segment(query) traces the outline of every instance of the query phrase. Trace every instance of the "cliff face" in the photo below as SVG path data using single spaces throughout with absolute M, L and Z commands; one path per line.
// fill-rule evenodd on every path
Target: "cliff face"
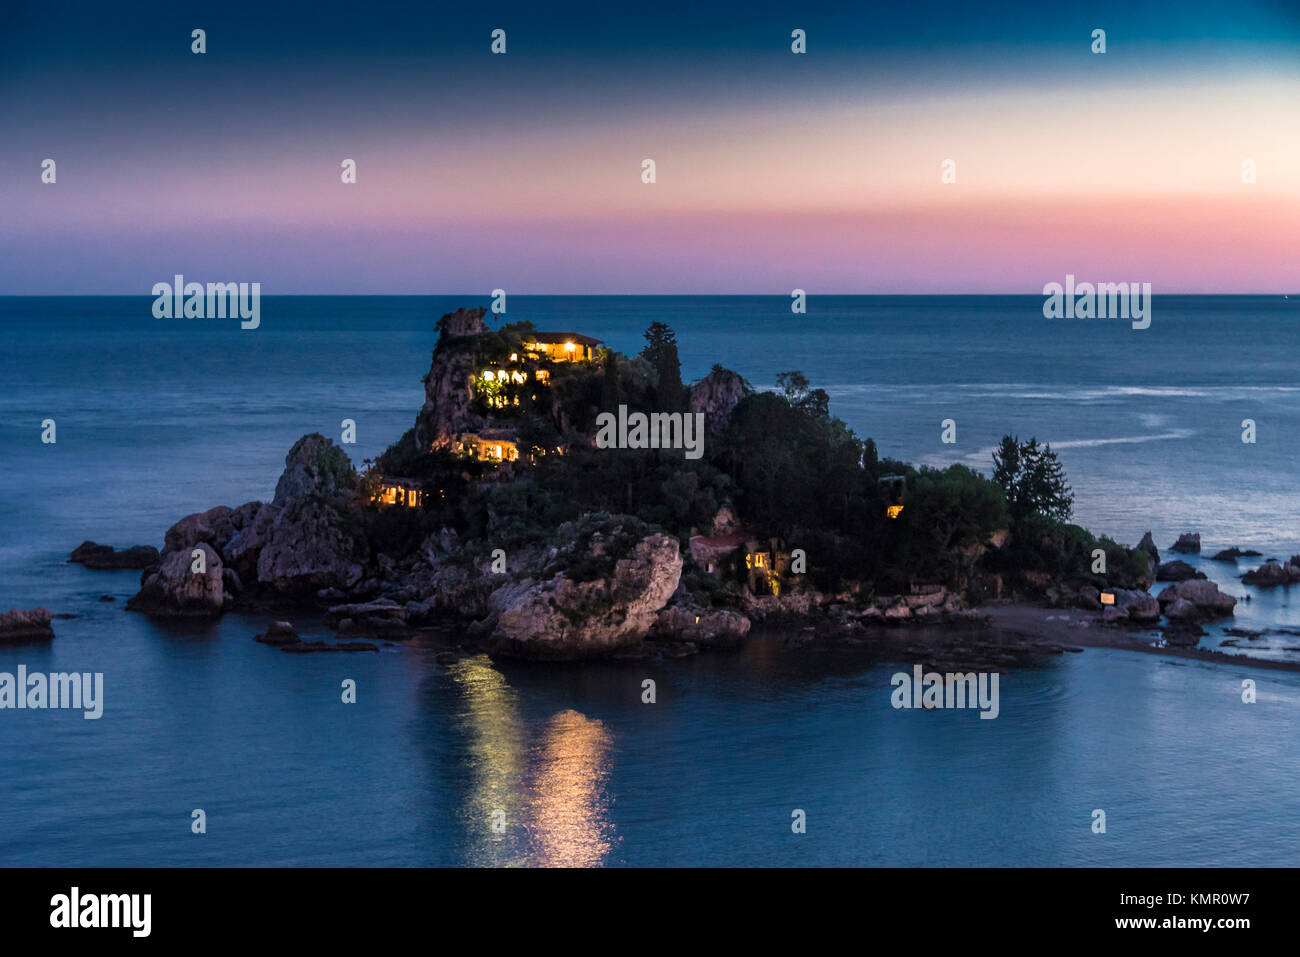
M 706 430 L 710 434 L 717 434 L 725 431 L 733 410 L 744 396 L 746 389 L 744 381 L 738 373 L 722 368 L 715 368 L 709 375 L 690 386 L 689 407 L 692 413 L 704 413 Z
M 489 423 L 471 408 L 471 383 L 476 371 L 475 352 L 465 340 L 486 331 L 484 308 L 478 308 L 447 314 L 439 321 L 440 336 L 433 353 L 430 368 L 425 378 L 425 399 L 415 423 L 415 441 L 420 451 L 427 451 L 442 440 L 460 433 L 482 431 Z

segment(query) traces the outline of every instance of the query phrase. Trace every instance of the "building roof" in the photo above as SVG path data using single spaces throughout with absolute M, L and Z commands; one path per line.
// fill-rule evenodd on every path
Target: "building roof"
M 562 344 L 570 341 L 590 348 L 602 344 L 602 340 L 592 337 L 572 332 L 538 332 L 529 337 L 525 337 L 525 341 L 532 341 L 545 344 Z

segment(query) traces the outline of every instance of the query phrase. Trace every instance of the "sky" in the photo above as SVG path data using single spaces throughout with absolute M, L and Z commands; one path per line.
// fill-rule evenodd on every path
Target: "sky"
M 58 3 L 0 6 L 0 294 L 147 294 L 159 280 L 261 281 L 263 294 L 560 294 L 1033 293 L 1071 273 L 1082 281 L 1151 282 L 1156 294 L 1300 292 L 1300 0 L 1155 3 L 803 3 L 497 4 L 267 3 Z M 191 53 L 192 29 L 206 30 L 207 53 Z M 506 55 L 490 52 L 495 28 L 506 30 Z M 795 28 L 806 31 L 807 53 L 790 51 Z M 356 183 L 341 182 L 342 160 L 356 161 Z M 1093 29 L 1106 30 L 1106 53 L 1092 53 Z M 44 159 L 56 160 L 56 183 L 41 182 Z M 654 159 L 656 182 L 642 183 L 642 160 Z M 942 182 L 943 161 L 952 160 L 956 182 Z M 1255 182 L 1242 182 L 1245 161 L 1254 162 Z

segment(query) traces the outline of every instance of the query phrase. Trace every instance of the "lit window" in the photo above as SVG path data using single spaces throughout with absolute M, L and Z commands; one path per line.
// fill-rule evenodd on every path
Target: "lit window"
M 482 376 L 485 380 L 490 382 L 494 380 L 494 373 L 490 370 L 484 370 Z
M 518 357 L 517 353 L 512 353 L 510 356 L 510 360 L 513 361 L 518 361 Z
M 887 514 L 889 518 L 896 519 L 901 513 L 903 509 L 903 505 L 893 505 L 887 507 Z

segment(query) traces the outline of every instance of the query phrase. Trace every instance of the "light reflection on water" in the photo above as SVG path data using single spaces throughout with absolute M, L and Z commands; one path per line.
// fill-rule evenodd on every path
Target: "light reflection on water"
M 604 724 L 571 709 L 558 712 L 540 727 L 530 727 L 521 716 L 517 695 L 485 654 L 459 661 L 449 672 L 464 702 L 459 715 L 472 782 L 462 821 L 470 838 L 469 859 L 478 864 L 568 867 L 597 866 L 604 862 L 612 846 L 615 831 L 609 816 L 608 780 L 612 737 Z

